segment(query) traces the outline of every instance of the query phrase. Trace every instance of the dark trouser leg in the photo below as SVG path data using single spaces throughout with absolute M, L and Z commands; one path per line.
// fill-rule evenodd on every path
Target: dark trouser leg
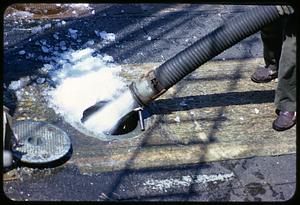
M 293 112 L 296 111 L 296 27 L 297 29 L 296 19 L 291 16 L 288 20 L 285 32 L 285 39 L 283 43 L 281 56 L 280 59 L 279 64 L 278 83 L 275 96 L 275 105 L 278 110 L 285 111 L 289 111 Z
M 257 70 L 251 75 L 251 80 L 257 83 L 265 83 L 270 81 L 273 79 L 277 78 L 277 73 L 279 65 L 278 66 L 281 53 L 283 39 L 283 35 L 284 21 L 281 17 L 280 19 L 268 25 L 261 29 L 261 35 L 263 46 L 263 52 L 265 64 L 265 67 L 263 67 L 259 66 Z
M 279 61 L 281 53 L 283 38 L 283 32 L 284 22 L 282 18 L 264 27 L 261 31 L 261 36 L 263 44 L 263 50 L 264 58 L 266 66 L 267 67 L 270 65 L 274 65 L 269 67 L 272 69 L 278 69 Z

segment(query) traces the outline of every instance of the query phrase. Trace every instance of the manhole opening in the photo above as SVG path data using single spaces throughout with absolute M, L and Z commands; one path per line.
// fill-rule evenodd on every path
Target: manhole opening
M 89 135 L 94 136 L 98 138 L 100 138 L 106 141 L 107 141 L 130 138 L 137 136 L 140 132 L 139 125 L 138 127 L 139 121 L 139 116 L 138 111 L 132 111 L 120 119 L 112 129 L 108 130 L 104 130 L 101 134 L 97 133 L 98 134 L 94 133 L 93 132 L 82 127 L 82 131 L 83 131 Z M 84 123 L 91 115 L 99 110 L 104 106 L 110 101 L 100 101 L 90 107 L 85 110 L 84 109 L 83 115 L 80 122 Z M 102 119 L 105 120 L 107 119 Z
M 138 112 L 134 111 L 132 111 L 118 121 L 116 126 L 115 126 L 113 130 L 107 131 L 103 134 L 110 136 L 111 135 L 124 135 L 129 133 L 136 129 L 138 125 Z

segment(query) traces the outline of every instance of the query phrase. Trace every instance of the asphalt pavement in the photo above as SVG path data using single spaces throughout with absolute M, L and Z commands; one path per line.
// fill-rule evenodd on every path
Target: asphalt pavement
M 4 194 L 10 199 L 18 201 L 285 201 L 293 198 L 296 190 L 296 150 L 293 145 L 289 152 L 282 151 L 277 154 L 268 153 L 263 156 L 249 155 L 239 158 L 215 160 L 189 164 L 179 163 L 177 165 L 133 168 L 128 167 L 107 171 L 86 171 L 76 162 L 74 154 L 84 138 L 77 142 L 74 136 L 74 148 L 71 160 L 56 167 L 42 168 L 19 166 L 7 172 L 3 185 Z M 63 16 L 47 19 L 17 18 L 4 18 L 4 75 L 3 82 L 7 87 L 10 82 L 26 76 L 37 76 L 41 75 L 37 70 L 48 61 L 49 53 L 42 51 L 36 42 L 46 38 L 48 44 L 55 45 L 57 41 L 53 36 L 56 31 L 60 33 L 61 39 L 75 50 L 83 47 L 85 42 L 89 40 L 95 41 L 93 47 L 98 49 L 100 53 L 105 53 L 113 57 L 117 64 L 142 64 L 161 63 L 170 58 L 232 17 L 251 9 L 255 5 L 185 4 L 90 4 L 91 9 L 88 9 L 84 15 L 77 15 Z M 260 34 L 256 33 L 215 57 L 212 61 L 236 62 L 242 60 L 261 59 L 263 55 Z M 5 90 L 3 98 L 5 104 L 13 111 L 19 105 L 11 91 Z M 94 31 L 105 31 L 116 34 L 116 41 L 103 43 L 102 39 L 96 35 Z M 70 28 L 79 30 L 80 41 L 72 39 L 67 35 Z M 46 28 L 39 32 L 32 32 L 32 27 L 40 26 Z M 88 143 L 102 146 L 98 139 L 92 139 Z M 22 54 L 21 50 L 29 51 L 34 55 Z M 271 106 L 272 100 L 261 102 Z M 262 115 L 256 122 L 264 123 Z M 13 113 L 15 121 L 18 117 L 19 112 Z M 132 142 L 124 142 L 121 147 L 126 146 Z M 296 134 L 295 128 L 288 133 Z M 61 119 L 52 122 L 60 123 Z M 268 95 L 272 99 L 272 92 Z

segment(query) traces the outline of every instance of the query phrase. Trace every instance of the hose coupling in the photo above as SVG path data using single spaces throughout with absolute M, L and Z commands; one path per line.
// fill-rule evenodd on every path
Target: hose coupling
M 157 98 L 165 92 L 167 90 L 163 88 L 157 80 L 157 79 L 154 74 L 154 70 L 151 70 L 144 76 L 137 81 L 136 82 L 132 82 L 129 86 L 129 88 L 134 98 L 140 106 L 144 107 L 146 106 L 152 101 Z

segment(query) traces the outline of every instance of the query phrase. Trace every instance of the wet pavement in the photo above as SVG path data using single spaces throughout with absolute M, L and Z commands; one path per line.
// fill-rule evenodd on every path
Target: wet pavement
M 181 81 L 163 96 L 150 106 L 150 114 L 146 121 L 146 131 L 127 139 L 111 141 L 85 135 L 74 128 L 47 106 L 47 102 L 42 92 L 52 85 L 48 75 L 40 69 L 53 56 L 41 48 L 44 41 L 49 45 L 59 45 L 62 40 L 75 50 L 85 47 L 87 41 L 92 40 L 96 43 L 90 46 L 111 56 L 129 72 L 123 75 L 130 80 L 136 79 L 149 70 L 153 69 L 215 28 L 227 19 L 249 9 L 254 6 L 178 4 L 89 4 L 92 8 L 83 16 L 66 17 L 59 20 L 55 18 L 38 20 L 15 20 L 11 18 L 4 18 L 4 82 L 7 87 L 11 81 L 22 79 L 24 89 L 22 101 L 17 101 L 14 91 L 4 89 L 3 101 L 11 110 L 15 121 L 24 120 L 46 121 L 63 129 L 70 137 L 73 148 L 70 158 L 58 166 L 40 169 L 23 166 L 15 168 L 7 173 L 3 186 L 6 196 L 13 200 L 80 201 L 112 200 L 221 201 L 282 201 L 290 199 L 294 195 L 296 184 L 296 131 L 295 127 L 285 132 L 276 132 L 270 127 L 276 116 L 273 105 L 275 80 L 268 84 L 255 84 L 248 79 L 258 65 L 263 65 L 261 40 L 258 32 L 222 53 Z M 112 42 L 105 42 L 97 36 L 95 31 L 107 31 L 116 35 L 116 40 Z M 78 30 L 78 38 L 72 38 L 67 31 L 71 28 Z M 38 25 L 46 28 L 38 33 L 32 33 L 32 28 Z M 60 35 L 58 40 L 53 34 Z

